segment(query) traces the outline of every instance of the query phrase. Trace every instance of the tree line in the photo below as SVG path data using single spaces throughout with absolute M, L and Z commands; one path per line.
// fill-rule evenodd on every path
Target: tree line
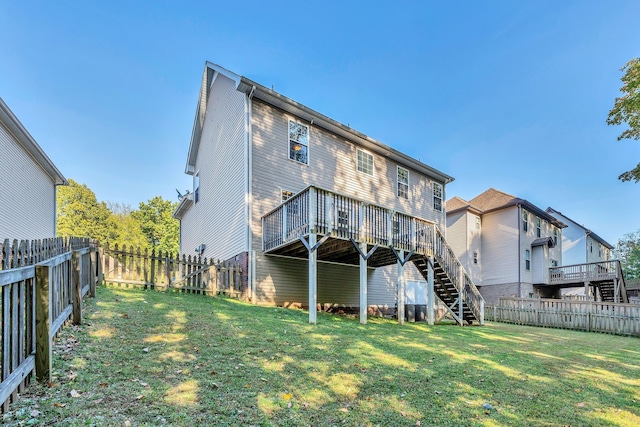
M 80 184 L 69 178 L 69 185 L 58 187 L 57 192 L 57 205 L 56 228 L 57 235 L 61 237 L 88 237 L 97 240 L 103 244 L 107 243 L 112 246 L 116 244 L 138 247 L 145 249 L 175 253 L 179 253 L 179 221 L 173 218 L 172 214 L 179 203 L 166 200 L 159 196 L 154 197 L 146 202 L 140 202 L 137 209 L 133 209 L 130 205 L 117 203 L 109 203 L 97 200 L 95 193 L 85 184 Z

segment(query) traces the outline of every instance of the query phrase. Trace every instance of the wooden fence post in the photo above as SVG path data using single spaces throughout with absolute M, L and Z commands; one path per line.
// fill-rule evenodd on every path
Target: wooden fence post
M 74 250 L 72 253 L 71 289 L 73 306 L 72 317 L 73 324 L 77 325 L 81 325 L 82 321 L 82 290 L 81 269 L 82 269 L 80 256 L 78 251 Z
M 36 284 L 36 356 L 35 360 L 36 374 L 36 378 L 41 382 L 49 381 L 52 363 L 51 344 L 51 323 L 52 323 L 50 310 L 51 306 L 50 279 L 50 266 L 35 266 Z

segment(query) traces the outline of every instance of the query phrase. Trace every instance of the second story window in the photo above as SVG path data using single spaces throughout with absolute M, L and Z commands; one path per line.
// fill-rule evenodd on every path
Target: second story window
M 523 208 L 522 213 L 522 228 L 524 232 L 527 232 L 528 230 L 529 213 L 525 210 Z
M 374 162 L 373 155 L 357 148 L 357 170 L 366 174 L 373 176 L 374 172 Z
M 400 198 L 408 199 L 409 189 L 409 171 L 399 166 L 397 168 L 397 196 Z
M 305 164 L 308 164 L 308 151 L 309 129 L 306 125 L 290 120 L 288 129 L 289 139 L 289 159 Z
M 528 250 L 525 250 L 525 266 L 526 270 L 530 270 L 531 268 L 530 262 L 531 264 L 530 257 L 530 250 L 526 249 Z
M 557 246 L 558 242 L 558 231 L 554 226 L 553 233 L 554 246 Z
M 432 183 L 433 189 L 433 210 L 441 212 L 442 210 L 443 188 L 442 184 L 434 182 Z
M 541 220 L 538 216 L 536 219 L 536 235 L 537 237 L 541 237 Z
M 482 229 L 481 228 L 481 218 L 478 216 L 476 216 L 475 219 L 475 228 L 478 230 Z

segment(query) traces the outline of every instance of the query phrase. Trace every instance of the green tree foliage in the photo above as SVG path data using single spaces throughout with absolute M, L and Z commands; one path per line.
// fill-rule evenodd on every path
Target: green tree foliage
M 116 224 L 117 237 L 112 243 L 117 244 L 121 248 L 124 244 L 128 248 L 132 247 L 144 251 L 144 249 L 150 249 L 150 246 L 145 235 L 142 231 L 141 223 L 132 214 L 134 211 L 129 204 L 109 203 L 108 206 L 112 213 Z
M 622 266 L 626 279 L 635 279 L 640 278 L 640 230 L 635 231 L 637 232 L 627 233 L 621 238 L 616 245 L 614 252 L 615 257 L 621 261 Z
M 104 243 L 112 241 L 117 237 L 116 224 L 112 213 L 104 202 L 98 202 L 94 193 L 84 184 L 80 184 L 69 178 L 69 186 L 62 186 L 57 188 L 57 214 L 56 225 L 57 235 L 63 237 L 89 237 Z
M 141 202 L 137 211 L 133 211 L 131 214 L 140 224 L 142 232 L 145 236 L 150 247 L 158 251 L 168 252 L 175 254 L 179 252 L 179 221 L 173 218 L 172 214 L 177 207 L 178 203 L 165 200 L 161 196 L 157 196 L 147 202 L 148 203 Z
M 609 113 L 607 120 L 607 124 L 612 125 L 619 125 L 626 123 L 629 127 L 618 136 L 618 140 L 627 139 L 640 140 L 640 58 L 635 58 L 630 61 L 620 70 L 624 72 L 622 79 L 623 85 L 620 90 L 623 95 L 615 100 L 614 107 Z M 636 183 L 640 181 L 640 162 L 635 168 L 620 175 L 619 179 L 623 181 L 629 181 L 634 180 Z

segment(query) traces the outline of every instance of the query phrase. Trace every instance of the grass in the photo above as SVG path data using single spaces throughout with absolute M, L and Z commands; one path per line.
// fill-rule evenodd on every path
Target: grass
M 54 377 L 50 385 L 33 384 L 2 420 L 7 425 L 133 426 L 154 425 L 258 425 L 439 426 L 561 426 L 640 425 L 640 341 L 636 338 L 493 323 L 486 326 L 461 328 L 453 325 L 397 324 L 394 320 L 374 318 L 362 326 L 355 317 L 318 314 L 318 325 L 309 325 L 306 311 L 259 307 L 232 300 L 191 295 L 99 288 L 96 299 L 86 299 L 84 325 L 67 327 L 55 342 Z

